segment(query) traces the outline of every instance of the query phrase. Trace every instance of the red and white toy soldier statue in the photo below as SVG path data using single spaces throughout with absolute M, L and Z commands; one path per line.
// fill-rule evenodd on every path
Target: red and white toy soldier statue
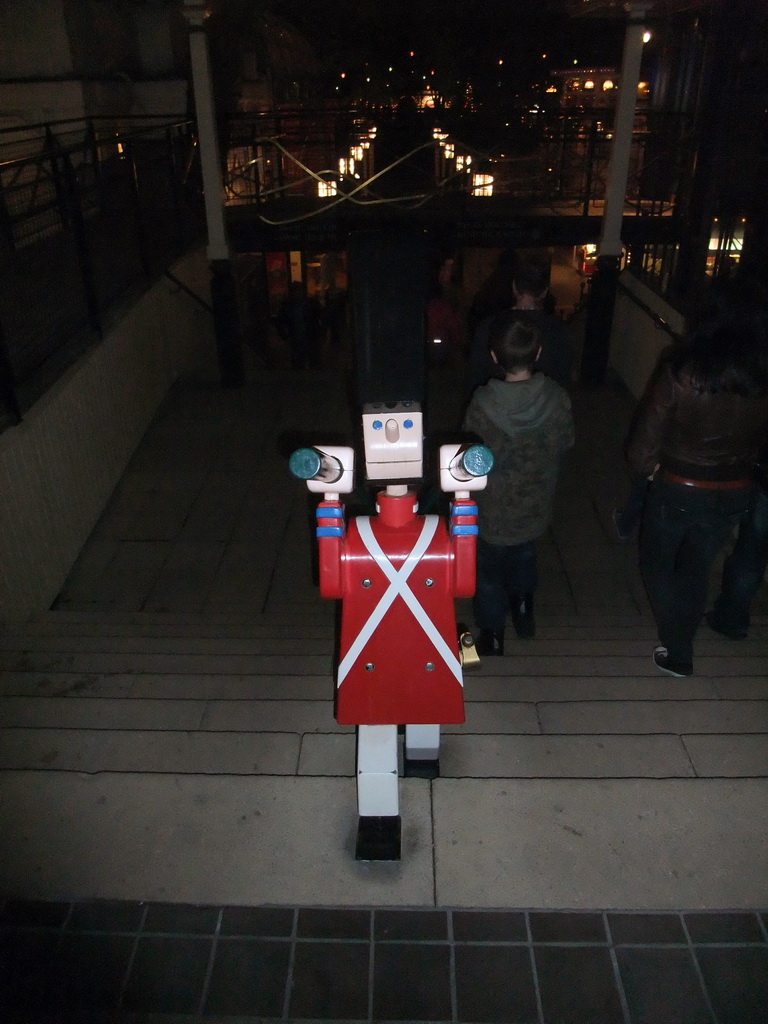
M 422 477 L 423 453 L 422 414 L 416 402 L 366 404 L 362 414 L 368 480 L 388 483 L 377 496 L 377 516 L 359 516 L 346 523 L 340 496 L 354 489 L 354 450 L 336 447 L 301 449 L 291 456 L 291 471 L 324 496 L 316 511 L 321 595 L 342 601 L 340 656 L 337 674 L 336 721 L 357 726 L 357 790 L 359 821 L 356 856 L 360 860 L 395 860 L 400 858 L 397 739 L 399 725 L 405 725 L 404 775 L 434 778 L 439 774 L 440 725 L 464 722 L 462 666 L 453 600 L 474 595 L 477 508 L 469 492 L 484 488 L 494 458 L 482 445 L 443 445 L 440 450 L 440 489 L 454 494 L 448 524 L 439 515 L 419 515 L 415 491 L 404 482 Z

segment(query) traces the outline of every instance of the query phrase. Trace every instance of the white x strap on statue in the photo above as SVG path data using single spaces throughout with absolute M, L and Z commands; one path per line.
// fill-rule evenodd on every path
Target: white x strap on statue
M 401 596 L 439 654 L 459 683 L 463 685 L 460 663 L 457 653 L 451 649 L 428 615 L 407 583 L 408 578 L 422 558 L 434 536 L 439 520 L 439 516 L 425 516 L 421 533 L 415 545 L 399 569 L 395 568 L 381 548 L 372 531 L 369 517 L 358 517 L 356 521 L 359 533 L 365 547 L 384 573 L 390 584 L 339 665 L 337 686 L 341 684 L 396 597 Z

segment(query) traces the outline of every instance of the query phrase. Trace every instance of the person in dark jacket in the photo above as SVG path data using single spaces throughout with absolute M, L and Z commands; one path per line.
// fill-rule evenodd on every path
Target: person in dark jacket
M 290 343 L 290 359 L 292 368 L 302 370 L 308 365 L 313 368 L 319 367 L 321 363 L 323 331 L 325 327 L 323 309 L 317 299 L 305 295 L 304 287 L 301 282 L 293 282 L 290 287 L 289 294 L 282 302 L 276 319 L 276 327 L 281 337 Z
M 744 639 L 749 635 L 751 605 L 764 579 L 768 565 L 768 449 L 762 455 L 755 472 L 757 486 L 752 504 L 742 518 L 734 548 L 724 563 L 720 592 L 711 611 L 707 613 L 706 620 L 711 629 L 731 639 Z
M 513 308 L 524 312 L 541 335 L 541 352 L 535 370 L 545 373 L 563 387 L 571 382 L 572 358 L 570 340 L 566 326 L 554 313 L 545 311 L 544 306 L 549 293 L 550 279 L 549 263 L 533 258 L 519 260 L 512 274 Z M 478 385 L 484 384 L 493 377 L 503 376 L 489 354 L 489 332 L 494 316 L 490 316 L 477 325 L 470 344 L 468 364 L 468 390 L 470 395 Z
M 734 284 L 716 283 L 712 301 L 704 304 L 700 322 L 693 324 L 684 343 L 666 359 L 646 397 L 627 446 L 630 464 L 635 473 L 653 477 L 648 491 L 640 540 L 640 565 L 661 642 L 653 654 L 656 667 L 673 676 L 682 677 L 693 674 L 693 639 L 705 612 L 709 576 L 715 558 L 754 500 L 753 467 L 768 437 L 768 342 L 766 308 Z

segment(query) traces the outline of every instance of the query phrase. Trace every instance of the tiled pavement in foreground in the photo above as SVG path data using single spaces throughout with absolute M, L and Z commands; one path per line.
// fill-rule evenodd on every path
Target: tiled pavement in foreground
M 264 907 L 227 907 L 121 902 L 7 902 L 0 918 L 3 954 L 0 1010 L 6 1024 L 191 1021 L 381 1021 L 510 1022 L 542 1024 L 765 1024 L 768 1002 L 768 915 L 751 913 L 628 913 Z

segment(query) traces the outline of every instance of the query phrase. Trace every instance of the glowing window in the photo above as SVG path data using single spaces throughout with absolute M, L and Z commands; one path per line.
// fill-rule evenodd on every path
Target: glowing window
M 493 175 L 477 173 L 473 175 L 473 181 L 472 194 L 475 196 L 492 196 L 493 188 Z

